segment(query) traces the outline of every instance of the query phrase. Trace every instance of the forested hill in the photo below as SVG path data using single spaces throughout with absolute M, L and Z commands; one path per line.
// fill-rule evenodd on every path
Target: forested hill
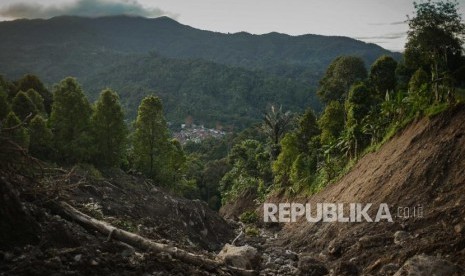
M 188 116 L 193 118 L 195 122 L 199 122 L 211 127 L 222 125 L 223 127 L 234 126 L 235 130 L 244 128 L 261 120 L 264 111 L 269 104 L 280 104 L 289 109 L 296 111 L 304 110 L 308 106 L 318 107 L 319 103 L 315 91 L 304 83 L 266 74 L 261 72 L 231 67 L 201 60 L 184 60 L 172 59 L 154 55 L 149 55 L 122 62 L 82 81 L 85 87 L 93 87 L 88 92 L 92 95 L 98 95 L 100 90 L 104 89 L 111 83 L 111 87 L 117 91 L 122 99 L 129 118 L 135 118 L 137 107 L 146 94 L 155 94 L 162 98 L 166 116 L 172 122 L 179 123 L 184 122 Z
M 215 124 L 218 120 L 223 124 L 243 126 L 260 119 L 262 111 L 268 103 L 283 104 L 286 109 L 298 112 L 308 105 L 319 111 L 319 103 L 313 101 L 317 83 L 330 62 L 336 57 L 342 55 L 353 55 L 362 57 L 367 67 L 377 58 L 385 53 L 399 59 L 400 54 L 390 52 L 374 44 L 369 44 L 346 37 L 330 37 L 315 35 L 292 36 L 275 33 L 256 35 L 246 33 L 226 34 L 200 30 L 181 24 L 167 17 L 151 19 L 139 17 L 118 16 L 97 18 L 63 16 L 45 20 L 19 20 L 0 23 L 0 74 L 12 79 L 17 79 L 28 73 L 36 74 L 49 86 L 68 76 L 75 76 L 83 85 L 85 92 L 94 100 L 103 87 L 113 88 L 122 95 L 121 99 L 129 115 L 135 114 L 134 105 L 147 93 L 156 93 L 167 105 L 166 111 L 168 120 L 179 121 L 186 112 L 179 113 L 179 109 L 185 111 L 185 103 L 194 103 L 195 117 L 202 119 L 196 123 Z M 153 60 L 162 57 L 162 62 Z M 183 94 L 184 100 L 178 97 Z
M 281 74 L 286 73 L 293 76 L 307 72 L 324 72 L 328 64 L 336 57 L 340 55 L 356 55 L 362 57 L 369 65 L 383 53 L 400 57 L 398 53 L 394 54 L 374 44 L 369 44 L 346 37 L 332 37 L 316 35 L 288 36 L 284 34 L 272 33 L 261 35 L 254 35 L 247 33 L 226 34 L 200 30 L 181 24 L 167 17 L 163 17 L 152 19 L 122 16 L 95 18 L 88 18 L 64 16 L 45 20 L 20 20 L 0 23 L 0 36 L 4 38 L 0 45 L 2 52 L 2 58 L 11 56 L 12 52 L 16 53 L 16 61 L 21 63 L 27 61 L 20 57 L 25 54 L 37 52 L 36 58 L 47 59 L 47 50 L 57 49 L 59 53 L 65 51 L 70 52 L 91 50 L 95 53 L 113 51 L 128 53 L 145 53 L 151 51 L 155 51 L 167 57 L 180 58 L 199 58 L 223 64 L 243 67 L 251 69 L 263 69 Z

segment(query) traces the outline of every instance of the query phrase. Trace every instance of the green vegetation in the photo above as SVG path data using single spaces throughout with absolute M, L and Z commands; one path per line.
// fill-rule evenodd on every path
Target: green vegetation
M 329 183 L 336 180 L 348 171 L 363 154 L 377 150 L 383 144 L 414 119 L 423 116 L 434 116 L 447 109 L 462 97 L 464 84 L 461 78 L 465 64 L 465 60 L 462 54 L 463 37 L 465 28 L 455 3 L 449 1 L 441 2 L 427 2 L 415 4 L 416 15 L 408 20 L 410 28 L 405 59 L 398 63 L 394 58 L 384 55 L 379 57 L 371 66 L 368 75 L 362 59 L 352 56 L 338 57 L 329 66 L 320 83 L 318 94 L 326 107 L 317 119 L 311 109 L 298 117 L 292 127 L 280 133 L 279 146 L 272 140 L 255 144 L 252 148 L 279 148 L 279 154 L 270 161 L 265 159 L 261 165 L 256 163 L 258 159 L 253 157 L 251 150 L 241 162 L 232 164 L 232 168 L 221 181 L 226 182 L 231 179 L 244 180 L 244 173 L 236 174 L 243 168 L 253 168 L 246 175 L 255 175 L 252 181 L 239 182 L 243 185 L 230 185 L 222 190 L 223 200 L 235 200 L 243 191 L 245 187 L 259 189 L 269 192 L 280 191 L 292 196 L 301 193 L 314 193 Z M 266 166 L 272 166 L 272 183 L 257 176 L 258 168 L 262 170 Z M 231 152 L 229 158 L 235 156 Z
M 251 194 L 258 201 L 262 201 L 271 193 L 285 193 L 292 196 L 302 193 L 315 193 L 347 172 L 363 154 L 376 150 L 414 119 L 423 116 L 434 116 L 463 100 L 465 88 L 464 77 L 465 59 L 461 50 L 465 28 L 455 3 L 426 1 L 415 5 L 416 15 L 408 20 L 410 28 L 404 60 L 397 62 L 395 58 L 380 54 L 367 71 L 363 58 L 351 55 L 336 57 L 329 65 L 320 82 L 317 93 L 326 105 L 321 113 L 315 112 L 309 84 L 256 71 L 229 67 L 199 60 L 175 60 L 151 54 L 150 58 L 124 59 L 116 67 L 105 67 L 108 72 L 86 81 L 97 83 L 96 88 L 107 84 L 109 75 L 123 91 L 121 101 L 117 93 L 105 87 L 94 105 L 90 104 L 81 86 L 75 78 L 67 77 L 54 86 L 52 95 L 35 75 L 29 75 L 12 82 L 0 76 L 0 138 L 6 145 L 0 159 L 1 164 L 17 157 L 11 149 L 19 146 L 23 150 L 42 160 L 66 166 L 80 164 L 97 176 L 99 169 L 119 167 L 132 172 L 136 171 L 152 179 L 158 185 L 189 198 L 199 198 L 207 202 L 211 208 L 217 209 L 223 204 Z M 232 132 L 220 140 L 208 139 L 201 142 L 182 145 L 171 137 L 165 114 L 179 121 L 194 117 L 213 123 L 247 126 L 256 122 L 260 114 L 264 120 L 240 132 Z M 139 105 L 135 122 L 126 124 L 124 107 L 134 107 Z M 247 224 L 257 220 L 255 212 L 245 212 L 240 219 Z M 259 57 L 253 64 L 264 66 Z
M 165 17 L 152 19 L 126 16 L 91 18 L 64 16 L 46 20 L 19 20 L 0 23 L 0 37 L 8 38 L 8 43 L 0 43 L 0 73 L 14 79 L 31 72 L 38 75 L 47 84 L 55 83 L 67 76 L 73 76 L 77 78 L 91 101 L 95 101 L 102 90 L 109 87 L 118 92 L 128 120 L 136 119 L 138 105 L 146 95 L 156 94 L 163 102 L 167 121 L 179 125 L 190 115 L 195 123 L 213 127 L 219 124 L 234 127 L 234 131 L 241 130 L 259 122 L 263 111 L 269 104 L 281 105 L 292 112 L 303 112 L 308 106 L 320 112 L 321 106 L 314 92 L 324 69 L 335 57 L 343 55 L 359 56 L 367 63 L 371 63 L 380 55 L 391 55 L 399 60 L 402 54 L 393 53 L 378 46 L 344 37 L 331 37 L 316 35 L 291 36 L 275 33 L 256 35 L 245 33 L 227 34 L 198 30 Z M 43 98 L 46 111 L 50 114 L 52 98 L 35 76 L 24 78 L 16 85 L 24 92 L 31 88 L 37 91 Z
M 247 211 L 242 214 L 241 214 L 239 218 L 241 222 L 245 223 L 246 224 L 253 224 L 257 222 L 259 218 L 256 212 L 254 211 Z

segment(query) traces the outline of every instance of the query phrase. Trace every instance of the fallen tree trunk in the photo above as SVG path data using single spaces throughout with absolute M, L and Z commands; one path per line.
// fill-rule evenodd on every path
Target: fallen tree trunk
M 160 243 L 158 243 L 138 235 L 115 227 L 103 221 L 97 220 L 81 212 L 65 202 L 60 202 L 58 205 L 59 210 L 56 211 L 65 215 L 84 227 L 96 230 L 104 235 L 107 235 L 109 239 L 114 239 L 125 243 L 140 249 L 160 253 L 162 252 L 170 254 L 174 258 L 193 265 L 204 268 L 211 271 L 216 269 L 234 273 L 236 275 L 257 275 L 257 271 L 239 268 L 227 265 L 221 261 L 212 259 L 211 256 L 194 254 L 179 248 Z
M 179 248 L 160 243 L 155 242 L 138 235 L 115 227 L 105 222 L 97 220 L 81 212 L 65 202 L 60 202 L 61 211 L 78 223 L 86 227 L 94 229 L 110 238 L 123 242 L 140 249 L 156 252 L 162 252 L 170 254 L 172 257 L 191 264 L 211 270 L 225 265 L 223 263 L 212 259 L 208 256 L 204 255 L 199 255 L 191 253 Z

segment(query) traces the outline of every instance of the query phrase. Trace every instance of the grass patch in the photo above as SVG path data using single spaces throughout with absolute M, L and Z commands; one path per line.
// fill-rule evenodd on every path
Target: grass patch
M 430 118 L 431 118 L 443 112 L 449 108 L 449 104 L 447 103 L 441 103 L 429 107 L 426 109 L 425 110 L 425 115 Z

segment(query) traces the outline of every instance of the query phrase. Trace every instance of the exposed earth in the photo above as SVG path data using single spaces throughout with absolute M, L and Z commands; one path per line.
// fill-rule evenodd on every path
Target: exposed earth
M 394 222 L 367 223 L 309 223 L 303 217 L 296 223 L 243 225 L 233 220 L 245 211 L 253 209 L 262 214 L 262 207 L 250 202 L 250 196 L 224 207 L 219 214 L 208 209 L 206 203 L 179 198 L 164 191 L 138 175 L 129 175 L 119 171 L 109 171 L 99 175 L 91 174 L 83 169 L 43 170 L 47 185 L 38 187 L 34 180 L 18 175 L 4 175 L 0 180 L 1 203 L 0 208 L 0 275 L 258 275 L 465 275 L 465 145 L 465 108 L 461 106 L 434 117 L 419 119 L 408 126 L 375 152 L 363 156 L 346 175 L 317 194 L 307 197 L 288 198 L 283 195 L 272 195 L 266 202 L 337 203 L 388 203 Z M 197 265 L 178 258 L 173 254 L 140 249 L 85 226 L 60 210 L 58 202 L 66 202 L 84 214 L 150 240 L 218 262 L 216 267 Z M 424 213 L 399 218 L 398 208 L 421 206 Z M 250 227 L 257 229 L 257 235 L 240 233 Z

